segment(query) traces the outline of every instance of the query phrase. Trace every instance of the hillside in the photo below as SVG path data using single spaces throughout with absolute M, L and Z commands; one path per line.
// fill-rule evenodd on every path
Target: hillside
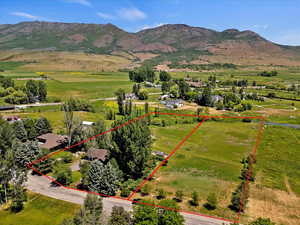
M 283 65 L 300 65 L 300 52 L 299 47 L 284 46 L 273 43 L 265 39 L 254 32 L 250 31 L 241 31 L 234 29 L 230 29 L 220 32 L 204 28 L 196 27 L 180 24 L 170 24 L 150 29 L 143 30 L 136 33 L 129 33 L 111 24 L 91 24 L 69 23 L 35 22 L 23 22 L 18 24 L 6 25 L 0 25 L 0 50 L 5 51 L 9 50 L 22 51 L 32 50 L 41 52 L 46 51 L 53 51 L 80 52 L 97 54 L 124 55 L 132 61 L 141 61 L 152 58 L 151 62 L 155 64 L 169 63 L 176 59 L 176 62 L 198 64 L 204 64 L 216 62 L 241 64 L 242 65 L 260 65 L 264 64 Z M 9 60 L 15 60 L 12 55 Z

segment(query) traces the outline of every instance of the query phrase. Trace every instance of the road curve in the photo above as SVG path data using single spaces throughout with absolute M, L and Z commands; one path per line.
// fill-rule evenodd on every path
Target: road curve
M 46 177 L 28 174 L 28 180 L 26 184 L 26 188 L 31 191 L 37 193 L 53 198 L 66 201 L 77 204 L 83 204 L 86 194 L 85 192 L 81 192 L 76 190 L 72 190 L 59 186 L 53 186 L 50 181 Z M 181 213 L 185 220 L 185 225 L 229 225 L 230 223 L 222 220 L 196 215 L 185 213 Z M 130 211 L 132 210 L 132 206 L 131 202 L 125 200 L 112 198 L 103 198 L 103 208 L 104 214 L 109 215 L 111 212 L 113 206 L 122 206 L 125 210 Z

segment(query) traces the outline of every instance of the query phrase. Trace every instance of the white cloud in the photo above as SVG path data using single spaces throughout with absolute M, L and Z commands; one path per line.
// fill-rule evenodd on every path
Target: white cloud
M 12 12 L 11 15 L 12 15 L 25 18 L 34 20 L 41 19 L 41 17 L 32 15 L 24 12 Z
M 131 21 L 141 20 L 147 18 L 147 15 L 143 12 L 140 10 L 136 8 L 123 8 L 119 10 L 118 9 L 117 13 L 119 17 L 126 20 Z
M 269 28 L 269 25 L 267 24 L 261 25 L 257 24 L 252 26 L 254 27 L 252 28 L 263 29 L 264 29 L 264 30 Z
M 76 3 L 86 6 L 92 6 L 92 4 L 87 0 L 63 0 L 66 2 L 72 3 Z
M 97 15 L 102 18 L 105 19 L 114 19 L 115 17 L 113 15 L 100 12 L 98 12 Z
M 138 30 L 142 30 L 158 27 L 166 24 L 168 23 L 155 23 L 157 24 L 147 25 L 147 24 L 142 26 L 142 28 Z

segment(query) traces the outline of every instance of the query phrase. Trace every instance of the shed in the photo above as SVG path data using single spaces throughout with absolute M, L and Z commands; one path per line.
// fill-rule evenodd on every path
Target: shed
M 62 148 L 66 145 L 67 141 L 67 137 L 65 136 L 55 134 L 51 133 L 46 133 L 48 134 L 44 134 L 37 137 L 38 140 L 41 148 L 45 148 L 50 150 L 54 150 Z
M 105 149 L 102 149 L 90 148 L 87 153 L 87 156 L 89 160 L 93 160 L 97 159 L 103 162 L 104 162 L 108 159 L 109 153 L 109 151 Z

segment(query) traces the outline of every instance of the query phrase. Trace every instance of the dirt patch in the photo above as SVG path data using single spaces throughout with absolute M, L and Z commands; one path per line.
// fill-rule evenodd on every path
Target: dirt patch
M 277 224 L 292 225 L 300 225 L 300 198 L 294 195 L 290 195 L 290 194 L 284 191 L 271 189 L 267 188 L 259 188 L 252 184 L 251 188 L 251 192 L 248 207 L 246 212 L 250 217 L 250 221 L 259 217 L 269 218 Z

